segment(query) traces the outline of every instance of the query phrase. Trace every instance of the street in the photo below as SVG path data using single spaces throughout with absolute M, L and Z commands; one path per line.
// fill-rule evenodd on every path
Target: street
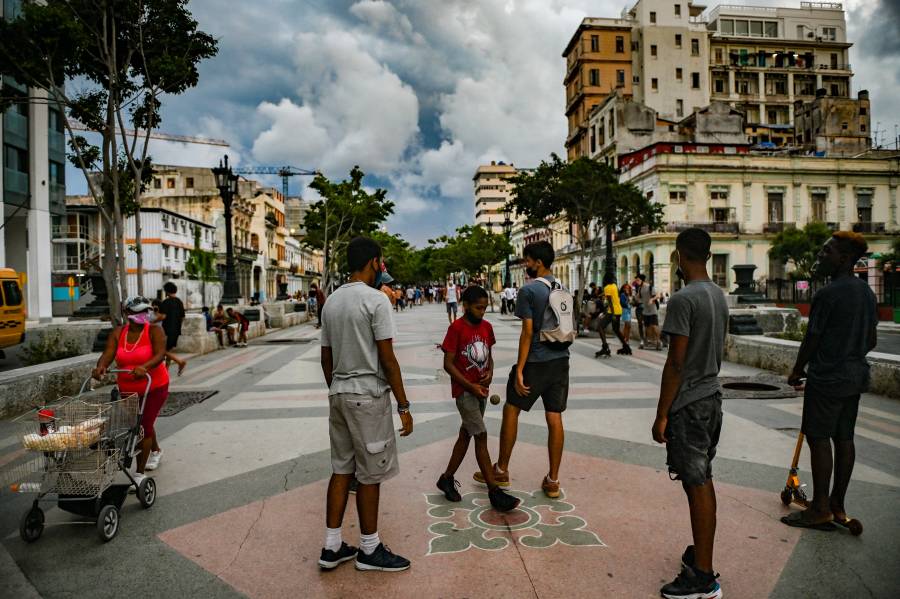
M 27 495 L 0 496 L 0 580 L 23 580 L 3 553 L 7 553 L 41 597 L 119 597 L 137 592 L 154 597 L 459 597 L 658 596 L 659 586 L 677 573 L 680 554 L 691 539 L 687 505 L 680 484 L 667 478 L 664 449 L 650 435 L 665 354 L 634 349 L 634 356 L 594 361 L 597 339 L 579 339 L 572 348 L 569 408 L 564 417 L 567 433 L 559 500 L 546 500 L 539 487 L 546 470 L 546 430 L 540 408 L 523 415 L 511 464 L 512 491 L 524 499 L 520 508 L 503 516 L 486 507 L 486 494 L 470 478 L 476 467 L 471 449 L 458 475 L 464 502 L 449 505 L 433 485 L 447 462 L 460 423 L 437 348 L 448 325 L 442 306 L 428 305 L 397 314 L 399 334 L 395 344 L 415 418 L 415 433 L 399 440 L 401 472 L 382 487 L 380 533 L 388 547 L 412 560 L 412 570 L 398 574 L 361 573 L 350 564 L 322 574 L 316 564 L 323 540 L 325 490 L 330 472 L 326 390 L 319 364 L 318 331 L 306 324 L 257 339 L 246 350 L 229 349 L 191 360 L 184 377 L 173 377 L 172 391 L 218 391 L 215 395 L 157 423 L 164 455 L 155 476 L 161 494 L 153 508 L 144 511 L 133 496 L 126 500 L 118 537 L 102 545 L 93 525 L 53 526 L 76 518 L 46 504 L 48 526 L 37 543 L 25 544 L 18 536 L 18 521 L 31 502 Z M 900 520 L 900 403 L 868 394 L 862 400 L 857 428 L 857 462 L 847 501 L 850 513 L 865 524 L 863 536 L 853 538 L 843 529 L 828 533 L 787 528 L 778 519 L 788 511 L 779 500 L 799 427 L 801 400 L 726 400 L 722 437 L 713 470 L 719 496 L 715 565 L 726 597 L 895 597 L 900 586 Z M 497 336 L 493 392 L 505 395 L 505 380 L 515 358 L 519 321 L 489 312 Z M 0 466 L 19 457 L 17 430 L 12 423 L 0 421 Z M 502 406 L 488 406 L 489 449 L 495 460 Z M 352 501 L 344 523 L 344 540 L 356 545 L 358 530 Z M 721 376 L 753 376 L 759 370 L 725 363 Z M 811 485 L 806 451 L 800 478 Z

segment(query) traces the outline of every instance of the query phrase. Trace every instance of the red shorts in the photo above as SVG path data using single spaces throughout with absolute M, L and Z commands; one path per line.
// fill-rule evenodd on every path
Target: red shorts
M 144 437 L 147 438 L 153 435 L 155 431 L 154 426 L 157 418 L 168 397 L 169 392 L 168 388 L 168 384 L 166 384 L 150 390 L 146 399 L 141 423 L 144 430 Z

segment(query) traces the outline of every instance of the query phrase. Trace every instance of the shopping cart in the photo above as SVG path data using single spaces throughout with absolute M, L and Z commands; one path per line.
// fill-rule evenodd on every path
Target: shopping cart
M 155 480 L 148 476 L 137 482 L 130 467 L 138 452 L 137 446 L 143 438 L 141 422 L 145 404 L 152 382 L 147 373 L 147 386 L 141 400 L 137 393 L 121 393 L 115 386 L 108 401 L 89 400 L 84 395 L 91 378 L 86 379 L 75 398 L 62 398 L 54 404 L 36 409 L 18 418 L 25 458 L 13 462 L 2 474 L 3 487 L 17 493 L 35 493 L 31 508 L 20 519 L 20 537 L 27 542 L 35 542 L 42 534 L 46 520 L 39 503 L 55 501 L 60 509 L 91 520 L 71 522 L 95 524 L 100 537 L 106 543 L 118 533 L 120 511 L 131 487 L 135 487 L 138 500 L 145 509 L 155 504 L 157 493 Z M 130 370 L 110 369 L 109 373 L 130 373 Z

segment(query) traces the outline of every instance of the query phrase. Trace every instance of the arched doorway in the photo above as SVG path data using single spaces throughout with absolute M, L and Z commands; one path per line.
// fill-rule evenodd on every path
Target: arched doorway
M 648 251 L 645 254 L 644 262 L 645 266 L 645 274 L 647 277 L 648 281 L 652 284 L 655 278 L 654 273 L 654 256 L 652 252 Z
M 678 264 L 676 255 L 677 253 L 673 251 L 670 256 L 670 280 L 671 292 L 674 293 L 683 287 L 683 281 L 677 276 L 676 272 L 678 269 Z
M 632 274 L 629 280 L 633 280 L 641 271 L 641 260 L 639 254 L 635 253 L 632 258 Z
M 620 260 L 620 267 L 618 277 L 619 282 L 627 280 L 628 274 L 628 260 L 627 256 L 622 256 Z

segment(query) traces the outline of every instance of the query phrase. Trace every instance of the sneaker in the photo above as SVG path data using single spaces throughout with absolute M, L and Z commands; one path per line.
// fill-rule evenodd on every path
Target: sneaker
M 441 475 L 437 483 L 437 487 L 444 495 L 447 500 L 453 502 L 461 502 L 461 496 L 457 489 L 461 484 L 452 476 Z
M 134 484 L 130 485 L 128 492 L 132 494 L 136 493 L 137 488 L 140 484 L 146 477 L 146 475 L 139 473 L 133 472 L 132 477 L 134 480 Z
M 688 545 L 682 555 L 681 560 L 682 567 L 690 569 L 693 571 L 695 568 L 695 547 L 692 545 Z
M 349 493 L 352 494 L 356 494 L 358 487 L 358 480 L 354 477 L 351 481 L 349 487 Z
M 554 499 L 560 497 L 560 486 L 558 481 L 554 482 L 549 479 L 549 476 L 545 476 L 545 477 L 542 483 L 542 489 L 547 497 Z
M 153 470 L 157 469 L 160 463 L 163 451 L 152 451 L 145 466 L 145 470 Z
M 492 507 L 496 510 L 502 512 L 507 512 L 516 508 L 520 503 L 521 500 L 507 493 L 498 487 L 496 487 L 489 491 L 489 499 Z
M 663 586 L 660 590 L 661 595 L 668 599 L 718 599 L 722 597 L 721 588 L 714 574 L 707 573 L 700 571 L 695 571 L 689 568 L 684 568 L 674 581 Z
M 323 548 L 318 563 L 319 567 L 324 570 L 330 570 L 335 568 L 340 564 L 355 558 L 358 552 L 357 548 L 342 542 L 341 547 L 336 551 L 330 550 Z
M 509 472 L 501 472 L 495 463 L 493 467 L 494 469 L 493 475 L 494 477 L 494 482 L 500 487 L 509 487 L 510 483 Z M 486 484 L 486 483 L 480 469 L 473 474 L 473 480 L 482 484 Z
M 410 565 L 410 560 L 393 553 L 381 542 L 372 554 L 366 555 L 361 549 L 356 555 L 356 561 L 355 566 L 357 570 L 364 571 L 378 571 L 397 572 L 409 569 Z

